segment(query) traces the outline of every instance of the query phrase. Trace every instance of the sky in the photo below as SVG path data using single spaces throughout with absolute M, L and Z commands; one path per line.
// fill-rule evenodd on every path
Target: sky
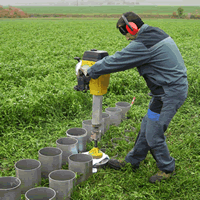
M 34 6 L 38 5 L 39 6 L 52 6 L 54 2 L 54 6 L 58 5 L 56 4 L 77 5 L 77 3 L 87 5 L 87 2 L 92 2 L 89 0 L 0 0 L 0 5 L 5 6 L 11 5 L 12 6 Z M 121 2 L 139 2 L 140 5 L 166 5 L 171 6 L 169 5 L 176 6 L 200 6 L 200 0 L 121 0 Z M 110 1 L 111 2 L 116 2 L 116 0 L 92 0 L 93 4 L 95 2 L 105 2 L 105 4 Z

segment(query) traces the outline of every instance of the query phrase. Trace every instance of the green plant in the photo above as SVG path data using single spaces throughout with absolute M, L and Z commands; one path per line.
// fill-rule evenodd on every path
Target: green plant
M 75 24 L 73 20 L 43 20 L 33 19 L 32 23 L 27 19 L 21 20 L 1 21 L 0 54 L 0 176 L 16 176 L 14 167 L 14 163 L 21 159 L 28 158 L 38 160 L 38 151 L 42 148 L 49 146 L 56 147 L 56 139 L 66 136 L 66 131 L 71 128 L 82 126 L 82 121 L 91 118 L 92 106 L 92 96 L 89 91 L 85 93 L 74 91 L 73 87 L 77 84 L 75 69 L 77 62 L 74 57 L 82 57 L 86 50 L 95 48 L 106 51 L 112 55 L 130 43 L 116 29 L 116 20 L 90 20 L 78 19 Z M 134 199 L 168 199 L 176 200 L 189 199 L 194 200 L 199 199 L 199 179 L 200 125 L 199 121 L 200 115 L 199 97 L 200 93 L 200 64 L 199 60 L 200 54 L 200 43 L 199 39 L 200 28 L 198 20 L 168 19 L 144 20 L 148 25 L 159 27 L 172 37 L 176 43 L 183 57 L 186 66 L 189 85 L 188 97 L 171 122 L 166 132 L 166 140 L 171 156 L 176 159 L 176 176 L 165 182 L 150 184 L 147 179 L 158 171 L 155 161 L 149 152 L 145 160 L 141 162 L 139 170 L 133 174 L 130 168 L 123 172 L 107 168 L 101 169 L 86 181 L 76 187 L 71 197 L 72 200 L 96 200 L 119 199 L 127 200 Z M 149 91 L 143 78 L 139 76 L 136 68 L 111 74 L 108 91 L 103 98 L 103 111 L 108 107 L 115 107 L 115 102 L 124 101 L 130 103 L 135 95 L 136 100 L 129 112 L 130 119 L 123 121 L 119 127 L 111 126 L 98 144 L 101 149 L 107 145 L 106 153 L 111 157 L 118 153 L 120 157 L 124 158 L 128 152 L 132 149 L 141 125 L 141 120 L 147 112 L 150 97 L 147 95 Z M 114 138 L 121 137 L 122 134 L 133 138 L 131 142 L 124 141 L 118 141 L 115 149 L 110 141 Z M 41 187 L 49 187 L 48 180 L 42 179 Z M 87 152 L 94 146 L 94 142 L 87 144 Z M 88 31 L 88 27 L 92 27 L 92 31 Z M 63 168 L 68 169 L 67 163 Z M 131 130 L 127 134 L 124 130 Z M 21 200 L 25 200 L 24 194 Z
M 181 19 L 182 18 L 184 9 L 181 7 L 180 6 L 177 10 L 178 11 L 178 15 Z

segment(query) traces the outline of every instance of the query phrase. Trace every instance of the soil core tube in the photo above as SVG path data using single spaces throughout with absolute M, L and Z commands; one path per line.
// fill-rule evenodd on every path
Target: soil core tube
M 78 140 L 76 138 L 66 137 L 65 138 L 61 138 L 56 141 L 57 147 L 58 148 L 59 148 L 63 151 L 62 158 L 62 165 L 66 165 L 67 162 L 68 164 L 68 157 L 72 154 L 77 154 L 78 152 Z
M 37 160 L 31 159 L 24 159 L 15 163 L 16 178 L 17 176 L 21 181 L 21 193 L 24 194 L 30 189 L 35 187 L 35 184 L 40 185 L 41 183 L 41 162 Z
M 121 115 L 122 109 L 120 108 L 114 107 L 110 107 L 105 109 L 106 113 L 108 113 L 110 116 L 110 125 L 114 125 L 119 126 L 121 122 Z
M 41 163 L 41 174 L 42 178 L 48 178 L 49 173 L 52 171 L 61 169 L 62 165 L 62 153 L 63 153 L 61 149 L 52 147 L 46 147 L 42 149 L 41 149 L 38 151 L 39 155 L 39 159 Z
M 5 200 L 21 200 L 21 187 L 20 189 L 21 184 L 21 180 L 19 178 L 15 177 L 14 177 L 8 176 L 10 177 L 0 177 L 0 199 Z
M 128 111 L 130 110 L 131 106 L 131 104 L 127 102 L 119 102 L 115 104 L 117 108 L 121 108 L 122 110 L 121 114 L 122 120 L 125 120 L 126 118 L 126 116 L 125 116 Z
M 56 192 L 56 199 L 59 200 L 69 200 L 73 191 L 73 189 L 75 186 L 75 181 L 76 175 L 73 171 L 69 170 L 54 170 L 56 171 L 52 171 L 49 175 L 49 187 L 55 190 Z
M 69 137 L 76 138 L 78 141 L 78 151 L 80 152 L 84 152 L 86 151 L 87 135 L 87 130 L 83 128 L 70 128 L 72 129 L 68 129 L 66 133 L 67 136 Z
M 69 170 L 76 172 L 80 177 L 77 178 L 76 185 L 88 179 L 91 174 L 92 176 L 92 169 L 93 159 L 91 155 L 83 154 L 74 154 L 69 156 L 69 164 L 68 166 Z
M 25 196 L 26 200 L 56 200 L 56 194 L 55 190 L 51 189 L 53 188 L 41 187 L 37 187 L 39 188 L 33 188 L 29 190 L 25 193 Z

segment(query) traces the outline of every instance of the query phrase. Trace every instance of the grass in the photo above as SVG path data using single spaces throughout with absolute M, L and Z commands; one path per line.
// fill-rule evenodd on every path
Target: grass
M 97 24 L 95 20 L 74 20 L 55 20 L 28 20 L 1 20 L 0 27 L 1 36 L 0 41 L 0 157 L 0 176 L 15 176 L 14 163 L 25 158 L 38 159 L 38 151 L 42 148 L 50 146 L 56 148 L 56 139 L 66 136 L 67 129 L 78 127 L 82 127 L 82 120 L 91 119 L 92 109 L 92 97 L 89 92 L 85 93 L 74 91 L 72 87 L 77 84 L 75 73 L 75 66 L 78 62 L 72 58 L 77 56 L 82 57 L 84 51 L 94 48 L 107 51 L 110 56 L 130 43 L 115 29 L 116 21 L 110 20 L 98 20 Z M 168 147 L 172 156 L 176 159 L 176 176 L 167 181 L 154 184 L 148 182 L 149 177 L 156 173 L 158 169 L 152 156 L 148 154 L 146 159 L 142 162 L 138 171 L 133 173 L 130 168 L 123 172 L 110 169 L 102 169 L 87 180 L 76 187 L 71 198 L 75 200 L 104 199 L 121 199 L 125 200 L 134 199 L 170 199 L 174 200 L 191 199 L 197 200 L 200 195 L 200 166 L 199 162 L 200 154 L 200 132 L 199 114 L 200 110 L 200 78 L 199 74 L 200 66 L 199 58 L 200 38 L 200 28 L 198 20 L 178 20 L 160 19 L 158 20 L 144 20 L 148 25 L 160 27 L 174 39 L 182 55 L 188 70 L 189 92 L 187 100 L 179 110 L 171 122 L 166 132 Z M 128 152 L 132 149 L 140 127 L 142 119 L 146 113 L 150 97 L 147 95 L 149 91 L 142 77 L 140 77 L 136 69 L 132 69 L 111 74 L 108 93 L 104 95 L 103 106 L 103 111 L 108 107 L 115 107 L 115 102 L 124 101 L 131 103 L 133 96 L 137 98 L 129 113 L 130 119 L 121 123 L 119 127 L 111 126 L 99 143 L 99 147 L 103 148 L 108 144 L 106 152 L 111 158 L 118 153 L 120 158 L 124 158 Z M 117 146 L 113 147 L 110 141 L 113 138 L 122 137 L 120 133 L 135 138 L 129 144 L 124 140 L 115 142 Z M 41 187 L 49 187 L 48 180 L 43 179 Z M 93 147 L 92 143 L 87 145 L 87 151 Z M 92 31 L 88 32 L 88 27 L 92 27 Z M 125 133 L 124 129 L 132 131 Z M 22 194 L 22 200 L 26 199 Z
M 128 11 L 133 11 L 138 14 L 153 14 L 168 15 L 172 15 L 173 12 L 177 12 L 177 10 L 180 6 L 142 6 L 137 5 L 135 6 L 16 6 L 14 7 L 20 8 L 25 12 L 29 14 L 81 14 L 88 14 L 86 15 L 92 14 L 90 15 L 97 14 L 120 14 L 124 13 Z M 184 9 L 184 13 L 182 14 L 193 13 L 191 14 L 196 14 L 196 12 L 200 13 L 200 6 L 181 6 Z M 6 8 L 5 5 L 4 8 Z

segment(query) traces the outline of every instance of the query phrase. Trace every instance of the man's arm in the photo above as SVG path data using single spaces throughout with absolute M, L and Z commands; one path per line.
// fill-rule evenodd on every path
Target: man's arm
M 98 61 L 91 67 L 87 70 L 88 75 L 94 79 L 96 79 L 100 76 L 105 74 L 109 74 L 115 72 L 124 71 L 131 68 L 138 66 L 140 66 L 146 63 L 150 60 L 150 52 L 143 44 L 138 42 L 132 41 L 132 42 L 119 52 L 118 50 L 114 55 L 104 57 L 104 58 Z

